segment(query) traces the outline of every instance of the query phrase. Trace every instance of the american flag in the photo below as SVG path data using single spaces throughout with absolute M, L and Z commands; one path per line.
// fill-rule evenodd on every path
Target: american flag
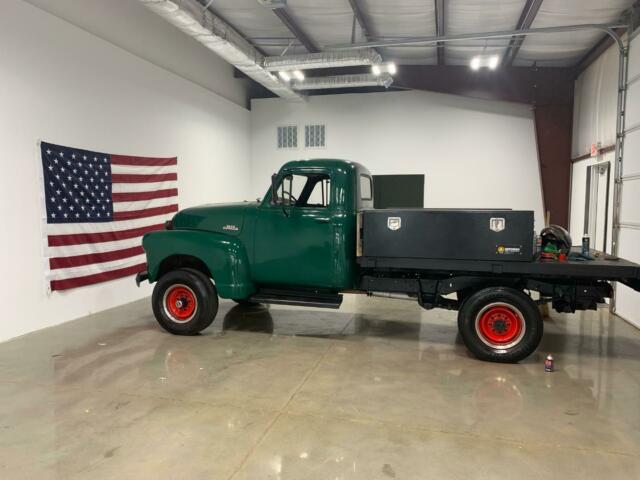
M 145 233 L 163 228 L 164 222 L 177 211 L 177 158 L 155 158 L 117 155 L 85 150 L 41 142 L 41 153 L 46 211 L 46 254 L 49 265 L 47 279 L 51 290 L 63 290 L 115 279 L 138 273 L 146 268 L 145 256 L 141 244 L 141 238 Z

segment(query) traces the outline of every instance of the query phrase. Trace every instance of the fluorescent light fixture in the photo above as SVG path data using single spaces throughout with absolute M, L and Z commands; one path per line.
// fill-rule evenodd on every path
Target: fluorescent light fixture
M 286 82 L 289 82 L 291 79 L 290 75 L 285 71 L 279 71 L 279 73 L 278 73 L 281 79 Z
M 294 77 L 299 81 L 303 81 L 305 78 L 305 77 L 304 73 L 300 70 L 295 70 L 292 72 Z
M 397 72 L 397 68 L 394 62 L 388 62 L 390 63 L 372 64 L 371 69 L 372 75 L 379 76 L 383 73 L 387 73 L 393 76 Z
M 477 55 L 472 58 L 470 62 L 470 68 L 476 72 L 482 68 L 487 68 L 491 70 L 495 70 L 499 65 L 500 59 L 499 55 L 493 55 L 487 56 Z

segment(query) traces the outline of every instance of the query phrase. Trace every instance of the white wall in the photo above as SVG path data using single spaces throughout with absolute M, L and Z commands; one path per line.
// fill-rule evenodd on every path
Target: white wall
M 600 143 L 602 147 L 614 145 L 616 136 L 618 52 L 616 47 L 612 46 L 583 72 L 576 80 L 575 84 L 572 147 L 572 159 L 590 153 L 590 145 Z M 572 181 L 570 215 L 570 234 L 577 245 L 584 232 L 584 217 L 586 197 L 586 176 L 588 167 L 596 163 L 610 162 L 611 168 L 609 191 L 609 221 L 607 229 L 607 249 L 611 252 L 614 177 L 614 151 L 574 163 L 572 169 Z
M 426 174 L 425 207 L 534 209 L 538 230 L 543 224 L 541 189 L 532 110 L 527 106 L 502 102 L 488 101 L 428 92 L 408 91 L 311 97 L 307 103 L 294 104 L 275 99 L 252 100 L 252 130 L 251 158 L 252 172 L 252 191 L 255 196 L 262 196 L 268 187 L 270 176 L 286 161 L 299 158 L 341 158 L 357 161 L 367 166 L 373 174 Z M 326 123 L 327 146 L 323 149 L 304 149 L 304 125 L 310 123 Z M 277 150 L 275 128 L 279 125 L 298 125 L 299 149 Z
M 241 106 L 246 106 L 247 90 L 247 82 L 233 78 L 233 67 L 197 41 L 182 32 L 136 0 L 26 0 L 26 1 L 99 37 L 163 68 L 195 83 Z M 7 7 L 0 4 L 0 11 Z
M 619 58 L 617 48 L 612 46 L 583 72 L 576 81 L 575 88 L 573 135 L 573 158 L 588 153 L 591 144 L 600 142 L 603 147 L 615 144 L 617 103 L 618 64 Z M 615 156 L 614 151 L 609 153 L 574 163 L 572 171 L 571 216 L 571 233 L 574 238 L 580 238 L 583 232 L 586 195 L 586 172 L 588 166 L 603 162 L 611 162 L 608 238 L 608 249 L 611 250 Z M 616 312 L 631 323 L 640 327 L 638 313 L 640 306 L 640 294 L 621 284 L 616 284 Z M 637 206 L 640 199 L 640 180 L 626 180 L 622 188 L 621 211 L 621 223 L 640 223 Z M 634 176 L 640 173 L 639 149 L 640 141 L 640 134 L 637 130 L 626 135 L 623 151 L 623 176 Z M 621 229 L 618 246 L 618 255 L 633 262 L 640 262 L 640 229 L 626 227 Z M 627 97 L 627 128 L 640 124 L 640 80 L 629 86 Z M 631 44 L 629 66 L 629 81 L 640 75 L 640 49 L 637 36 Z
M 247 110 L 205 89 L 168 72 L 21 0 L 2 0 L 0 8 L 0 132 L 2 151 L 0 158 L 0 216 L 4 230 L 0 236 L 0 303 L 3 307 L 0 331 L 1 340 L 141 298 L 151 292 L 148 286 L 137 290 L 131 278 L 46 296 L 44 288 L 42 251 L 39 164 L 36 143 L 39 139 L 76 147 L 116 153 L 145 156 L 179 156 L 178 177 L 180 207 L 211 201 L 232 201 L 246 199 L 248 192 L 250 119 Z

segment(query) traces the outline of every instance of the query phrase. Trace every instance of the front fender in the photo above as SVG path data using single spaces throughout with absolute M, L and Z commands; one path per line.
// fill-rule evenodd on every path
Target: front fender
M 180 255 L 194 257 L 203 262 L 207 267 L 215 283 L 220 297 L 225 298 L 246 298 L 253 294 L 256 289 L 251 279 L 250 268 L 247 254 L 243 244 L 239 239 L 222 234 L 192 230 L 164 230 L 149 233 L 144 236 L 142 242 L 147 258 L 147 266 L 150 282 L 155 282 L 158 278 L 162 262 L 173 256 Z

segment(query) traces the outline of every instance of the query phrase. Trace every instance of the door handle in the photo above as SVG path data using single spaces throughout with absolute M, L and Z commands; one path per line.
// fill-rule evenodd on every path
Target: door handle
M 316 217 L 315 216 L 314 220 L 319 223 L 328 223 L 330 222 L 330 218 Z

